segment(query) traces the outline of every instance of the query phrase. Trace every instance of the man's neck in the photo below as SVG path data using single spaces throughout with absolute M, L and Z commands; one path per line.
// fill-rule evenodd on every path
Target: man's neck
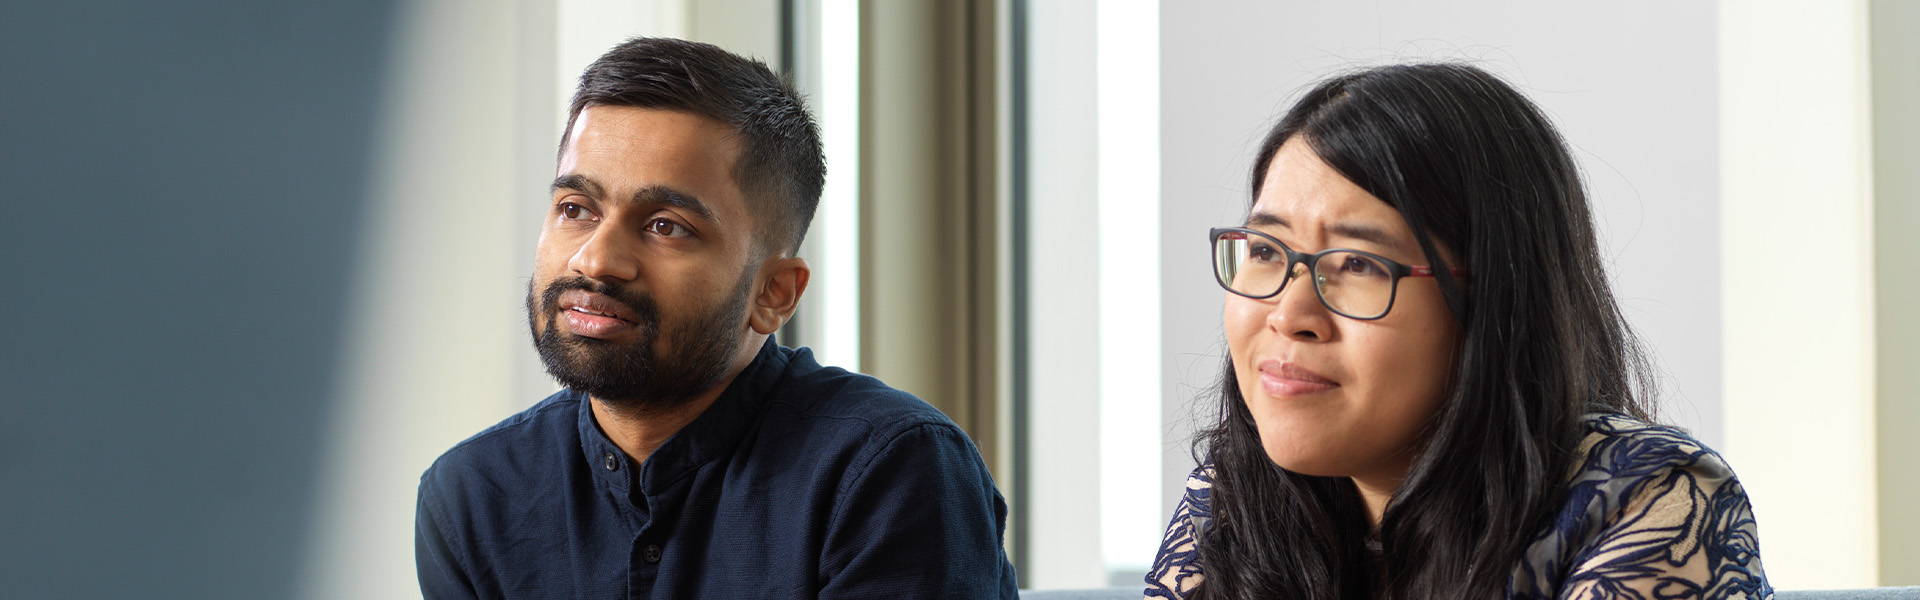
M 618 411 L 599 399 L 591 399 L 591 407 L 594 419 L 601 430 L 617 446 L 637 463 L 642 463 L 665 442 L 704 412 L 714 403 L 725 386 L 721 385 L 694 400 L 667 411 L 641 413 Z

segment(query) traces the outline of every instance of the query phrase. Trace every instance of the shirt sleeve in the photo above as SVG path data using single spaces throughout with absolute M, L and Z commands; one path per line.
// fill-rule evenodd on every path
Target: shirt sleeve
M 1211 483 L 1207 466 L 1190 473 L 1182 499 L 1174 511 L 1153 565 L 1146 578 L 1145 598 L 1179 599 L 1198 585 L 1204 577 L 1198 558 L 1196 536 L 1210 517 L 1210 499 Z
M 419 492 L 416 510 L 416 534 L 415 538 L 416 570 L 423 597 L 427 600 L 478 598 L 476 592 L 447 539 L 434 509 L 439 504 L 432 500 L 433 496 L 429 482 L 423 479 Z
M 1579 551 L 1559 593 L 1561 599 L 1590 599 L 1626 597 L 1762 599 L 1773 596 L 1759 562 L 1756 525 L 1744 489 L 1717 455 L 1708 452 L 1698 455 L 1698 461 L 1650 475 L 1598 533 Z
M 821 565 L 823 585 L 819 599 L 885 598 L 1017 598 L 1014 575 L 1002 545 L 1007 508 L 971 441 L 955 427 L 945 424 L 922 424 L 907 429 L 890 440 L 876 440 L 877 447 L 842 487 L 830 521 Z

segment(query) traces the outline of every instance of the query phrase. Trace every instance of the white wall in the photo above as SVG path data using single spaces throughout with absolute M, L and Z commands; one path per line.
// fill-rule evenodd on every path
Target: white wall
M 1087 256 L 1099 240 L 1094 232 L 1098 184 L 1094 9 L 1092 0 L 1065 0 L 1029 4 L 1029 104 L 1028 259 L 1029 359 L 1027 488 L 1022 495 L 1030 535 L 1020 585 L 1030 588 L 1079 588 L 1104 586 L 1107 578 L 1101 559 L 1100 436 L 1100 383 L 1097 261 Z
M 405 4 L 395 28 L 395 49 L 379 123 L 365 241 L 354 264 L 354 291 L 349 309 L 338 404 L 329 432 L 313 542 L 300 591 L 305 598 L 392 598 L 418 595 L 412 560 L 413 499 L 421 472 L 446 448 L 538 399 L 514 398 L 514 390 L 542 384 L 516 376 L 540 371 L 526 363 L 524 314 L 525 272 L 514 270 L 533 239 L 516 232 L 517 201 L 537 205 L 540 197 L 521 194 L 532 175 L 516 171 L 519 143 L 551 148 L 558 138 L 517 140 L 517 88 L 514 43 L 519 28 L 515 7 L 502 1 L 486 5 L 434 0 Z
M 1100 460 L 1103 563 L 1116 584 L 1141 582 L 1155 557 L 1166 513 L 1158 496 L 1142 488 L 1143 475 L 1160 471 L 1161 451 L 1154 442 L 1161 438 L 1160 366 L 1164 361 L 1159 334 L 1161 264 L 1158 232 L 1140 229 L 1141 219 L 1158 213 L 1160 204 L 1160 128 L 1151 120 L 1138 117 L 1159 113 L 1159 8 L 1153 0 L 1102 0 L 1096 8 L 1098 158 L 1097 255 L 1099 282 L 1097 298 L 1100 327 Z
M 1624 311 L 1667 374 L 1661 408 L 1669 421 L 1687 427 L 1712 446 L 1721 444 L 1720 235 L 1715 6 L 1709 2 L 1538 3 L 1485 0 L 1439 3 L 1407 1 L 1353 3 L 1241 0 L 1162 4 L 1162 213 L 1163 317 L 1165 420 L 1170 429 L 1161 483 L 1167 507 L 1178 497 L 1180 483 L 1193 465 L 1186 440 L 1196 396 L 1216 379 L 1223 350 L 1220 326 L 1221 294 L 1208 273 L 1204 234 L 1208 227 L 1241 222 L 1247 205 L 1249 160 L 1269 125 L 1313 82 L 1341 69 L 1384 62 L 1466 58 L 1505 77 L 1545 109 L 1569 140 L 1588 180 L 1606 258 Z
M 1030 539 L 1021 585 L 1032 588 L 1083 588 L 1140 583 L 1153 559 L 1167 514 L 1150 483 L 1160 461 L 1159 305 L 1158 237 L 1149 223 L 1159 211 L 1159 124 L 1142 116 L 1158 114 L 1158 6 L 1149 0 L 1035 2 L 1029 5 L 1028 106 L 1028 210 L 1029 409 L 1028 494 L 1023 495 Z
M 1728 434 L 1724 450 L 1749 492 L 1761 534 L 1763 559 L 1777 588 L 1871 587 L 1878 580 L 1875 415 L 1874 243 L 1870 79 L 1866 1 L 1790 1 L 1723 3 L 1721 76 L 1723 137 L 1725 331 Z

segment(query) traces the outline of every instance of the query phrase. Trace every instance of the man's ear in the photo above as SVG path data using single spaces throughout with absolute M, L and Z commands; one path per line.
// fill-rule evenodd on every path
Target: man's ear
M 757 334 L 768 335 L 774 333 L 791 318 L 809 282 L 810 269 L 805 260 L 797 257 L 772 258 L 763 263 L 758 276 L 760 283 L 749 310 L 749 325 Z

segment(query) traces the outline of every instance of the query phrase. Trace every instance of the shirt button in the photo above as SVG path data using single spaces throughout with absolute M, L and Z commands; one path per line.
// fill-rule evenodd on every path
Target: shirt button
M 606 470 L 611 471 L 617 471 L 619 464 L 614 454 L 610 452 L 604 454 L 603 459 L 603 463 Z
M 656 545 L 647 545 L 643 552 L 643 559 L 648 563 L 655 563 L 659 562 L 662 556 L 662 550 L 660 546 Z

